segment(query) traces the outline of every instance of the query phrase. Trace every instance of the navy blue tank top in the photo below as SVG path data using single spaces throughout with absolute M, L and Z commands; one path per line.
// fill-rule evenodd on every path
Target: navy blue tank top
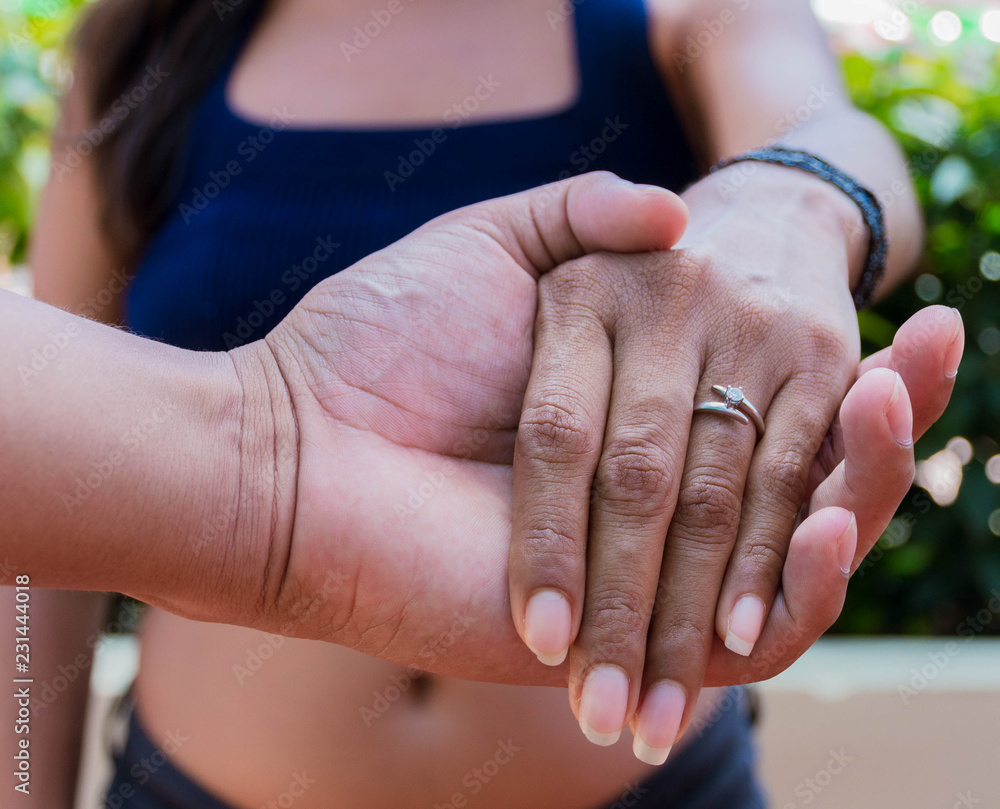
M 514 193 L 584 171 L 608 170 L 630 180 L 679 190 L 696 178 L 696 164 L 649 52 L 646 14 L 642 0 L 585 0 L 565 24 L 575 24 L 581 91 L 571 107 L 553 115 L 505 122 L 463 123 L 459 114 L 448 114 L 438 128 L 377 130 L 300 128 L 281 109 L 265 124 L 242 119 L 227 105 L 226 87 L 240 48 L 236 48 L 195 110 L 174 203 L 144 252 L 126 299 L 127 323 L 135 332 L 189 349 L 221 351 L 265 336 L 314 284 L 393 242 L 442 213 L 483 200 Z M 470 81 L 468 109 L 490 92 L 490 75 Z

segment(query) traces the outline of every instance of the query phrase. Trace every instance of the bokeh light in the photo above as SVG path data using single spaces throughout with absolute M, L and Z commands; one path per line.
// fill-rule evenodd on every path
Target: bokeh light
M 861 28 L 870 26 L 878 36 L 887 41 L 897 43 L 905 41 L 911 36 L 913 28 L 910 17 L 901 9 L 886 0 L 812 0 L 813 10 L 819 18 L 829 23 L 850 28 Z
M 981 351 L 986 355 L 991 356 L 1000 352 L 1000 330 L 994 327 L 987 327 L 980 332 L 977 342 Z
M 961 458 L 951 449 L 945 448 L 923 461 L 917 462 L 914 484 L 926 490 L 938 506 L 950 506 L 957 500 L 963 477 Z
M 983 36 L 991 41 L 1000 43 L 1000 10 L 996 9 L 991 9 L 984 12 L 980 19 L 980 30 Z
M 879 3 L 874 3 L 869 0 L 813 0 L 813 8 L 818 17 L 829 21 L 846 24 L 863 25 L 871 23 L 876 15 L 876 7 Z
M 968 464 L 972 460 L 974 453 L 972 445 L 965 437 L 960 436 L 956 436 L 949 441 L 946 448 L 955 454 L 963 466 Z
M 1000 484 L 1000 454 L 991 457 L 987 462 L 985 466 L 985 471 L 987 478 L 991 483 Z
M 982 256 L 980 260 L 980 274 L 987 280 L 995 281 L 1000 280 L 1000 253 L 993 251 L 987 251 Z
M 995 509 L 990 515 L 988 519 L 988 526 L 993 534 L 1000 537 L 1000 509 Z
M 918 297 L 925 302 L 933 302 L 939 299 L 942 293 L 942 282 L 934 275 L 925 273 L 921 275 L 916 279 L 915 286 L 915 290 Z
M 938 11 L 932 18 L 930 24 L 930 29 L 933 36 L 942 43 L 946 44 L 951 43 L 959 39 L 962 33 L 962 21 L 954 11 Z

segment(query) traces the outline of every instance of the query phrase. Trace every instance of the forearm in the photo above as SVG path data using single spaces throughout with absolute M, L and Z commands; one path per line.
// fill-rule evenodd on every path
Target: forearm
M 920 254 L 922 234 L 921 219 L 905 158 L 885 127 L 851 105 L 824 36 L 805 2 L 766 0 L 743 3 L 732 0 L 710 0 L 706 3 L 689 4 L 661 22 L 656 42 L 660 61 L 686 111 L 689 128 L 702 150 L 701 156 L 708 166 L 723 157 L 765 145 L 777 145 L 812 152 L 846 172 L 878 196 L 884 207 L 890 248 L 886 273 L 878 291 L 883 294 L 904 279 Z M 732 202 L 753 208 L 769 193 L 758 189 L 752 170 L 741 163 L 710 180 L 721 193 L 738 191 Z M 846 223 L 851 285 L 859 279 L 868 235 L 856 211 L 846 210 L 839 218 Z M 688 39 L 704 19 L 721 18 L 728 8 L 731 15 L 716 40 L 693 59 L 685 58 Z M 788 186 L 823 184 L 798 169 L 777 169 L 788 175 Z M 854 204 L 836 189 L 829 186 L 827 192 L 849 206 Z M 839 205 L 835 200 L 821 210 Z
M 29 576 L 32 586 L 124 592 L 188 610 L 209 587 L 223 587 L 248 599 L 252 598 L 252 574 L 264 568 L 268 533 L 257 525 L 273 497 L 264 463 L 246 463 L 246 456 L 267 442 L 266 430 L 252 420 L 263 408 L 244 406 L 244 388 L 227 355 L 186 352 L 88 321 L 45 305 L 1 293 L 0 304 L 0 430 L 6 460 L 0 478 L 5 518 L 0 534 L 0 547 L 14 572 Z

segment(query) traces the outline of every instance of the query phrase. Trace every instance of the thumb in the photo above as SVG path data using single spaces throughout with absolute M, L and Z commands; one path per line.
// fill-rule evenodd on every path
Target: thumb
M 464 208 L 433 220 L 427 227 L 464 224 L 488 234 L 533 277 L 560 264 L 593 252 L 605 251 L 626 253 L 668 249 L 679 240 L 687 225 L 688 211 L 683 199 L 668 190 L 654 186 L 633 184 L 608 172 L 593 172 Z
M 909 394 L 913 408 L 913 426 L 914 438 L 919 438 L 944 412 L 954 388 L 955 375 L 964 345 L 964 331 L 961 315 L 957 310 L 939 305 L 927 307 L 915 313 L 898 329 L 891 346 L 865 359 L 859 366 L 859 377 L 873 368 L 888 368 L 899 373 Z

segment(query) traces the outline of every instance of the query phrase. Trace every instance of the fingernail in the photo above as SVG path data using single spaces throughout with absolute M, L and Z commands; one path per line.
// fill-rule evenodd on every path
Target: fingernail
M 624 726 L 629 694 L 629 681 L 623 670 L 613 665 L 597 665 L 589 672 L 583 684 L 579 713 L 581 729 L 589 741 L 601 746 L 608 746 L 617 742 Z
M 902 393 L 904 389 L 904 385 L 900 375 L 896 372 L 894 385 L 891 397 L 885 408 L 884 412 L 888 422 L 890 431 L 898 444 L 905 449 L 913 445 L 912 430 L 912 413 L 910 407 L 903 400 Z
M 725 640 L 725 646 L 732 651 L 743 656 L 750 655 L 762 629 L 765 610 L 764 604 L 756 597 L 748 595 L 739 599 L 733 607 L 729 617 Z
M 662 765 L 666 760 L 679 730 L 685 706 L 685 694 L 680 688 L 670 682 L 662 682 L 653 686 L 646 696 L 639 714 L 632 751 L 639 760 L 652 765 Z
M 838 540 L 838 563 L 841 571 L 845 576 L 849 577 L 853 563 L 857 545 L 857 534 L 856 517 L 852 512 L 850 521 Z
M 953 378 L 957 375 L 959 366 L 963 355 L 964 347 L 964 331 L 962 328 L 962 319 L 958 309 L 952 309 L 955 315 L 955 323 L 954 330 L 945 355 L 944 366 L 945 376 L 948 378 Z
M 524 634 L 526 644 L 542 663 L 551 666 L 558 666 L 564 661 L 567 655 L 570 640 L 572 616 L 569 602 L 562 593 L 554 590 L 542 590 L 537 592 L 528 600 L 525 611 Z

